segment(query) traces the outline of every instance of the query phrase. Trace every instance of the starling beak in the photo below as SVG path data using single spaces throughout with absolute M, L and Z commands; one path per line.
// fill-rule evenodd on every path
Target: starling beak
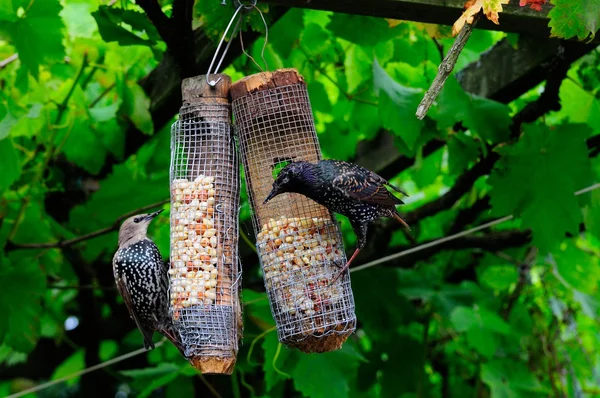
M 264 199 L 263 205 L 270 201 L 271 199 L 279 194 L 278 189 L 278 187 L 274 187 L 265 200 Z
M 334 278 L 332 283 L 336 281 L 342 273 L 346 271 L 351 263 L 365 246 L 367 237 L 367 228 L 370 223 L 381 217 L 387 217 L 394 218 L 410 231 L 410 228 L 398 211 L 395 206 L 405 203 L 388 191 L 387 186 L 400 193 L 405 194 L 401 189 L 393 186 L 382 177 L 360 166 L 346 162 L 334 160 L 322 160 L 315 164 L 307 162 L 293 162 L 285 166 L 280 172 L 273 184 L 273 189 L 265 201 L 266 202 L 279 194 L 286 192 L 292 192 L 301 194 L 326 207 L 331 211 L 345 215 L 349 220 L 357 237 L 357 247 L 353 254 L 340 273 Z

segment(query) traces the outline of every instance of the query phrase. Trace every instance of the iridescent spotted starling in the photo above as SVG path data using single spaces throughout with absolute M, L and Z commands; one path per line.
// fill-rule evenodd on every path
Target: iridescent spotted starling
M 149 224 L 162 210 L 152 213 L 133 216 L 124 221 L 119 231 L 118 249 L 113 258 L 113 271 L 117 287 L 129 311 L 131 317 L 142 334 L 145 348 L 150 350 L 155 348 L 152 338 L 155 331 L 167 337 L 180 351 L 184 356 L 184 350 L 176 336 L 168 310 L 168 264 L 165 264 L 155 243 L 147 237 L 147 228 Z
M 331 211 L 345 215 L 349 219 L 357 238 L 357 246 L 352 256 L 331 283 L 335 282 L 349 266 L 359 252 L 366 244 L 367 228 L 370 223 L 383 216 L 394 218 L 409 230 L 411 229 L 394 206 L 404 203 L 388 191 L 384 186 L 388 186 L 408 197 L 404 191 L 392 185 L 382 177 L 360 166 L 343 161 L 331 160 L 322 160 L 315 164 L 303 161 L 290 163 L 281 170 L 273 184 L 272 190 L 264 202 L 265 203 L 281 193 L 292 192 L 301 194 L 326 207 Z

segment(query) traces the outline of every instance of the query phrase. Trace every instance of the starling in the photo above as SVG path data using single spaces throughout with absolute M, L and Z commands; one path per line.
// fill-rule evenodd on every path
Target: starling
M 367 228 L 370 223 L 383 216 L 394 218 L 410 231 L 408 225 L 394 206 L 404 203 L 388 191 L 384 186 L 388 186 L 408 197 L 404 191 L 392 185 L 382 177 L 360 166 L 342 161 L 332 160 L 321 160 L 316 164 L 302 161 L 289 163 L 281 170 L 273 184 L 272 190 L 264 202 L 265 204 L 274 197 L 282 193 L 289 192 L 299 193 L 326 207 L 330 210 L 348 217 L 357 238 L 357 246 L 352 256 L 331 283 L 335 282 L 349 266 L 359 252 L 366 244 Z
M 118 249 L 113 258 L 113 271 L 117 287 L 127 307 L 132 318 L 143 336 L 145 349 L 155 349 L 152 338 L 155 331 L 165 336 L 184 354 L 182 344 L 176 339 L 168 307 L 168 264 L 164 263 L 157 247 L 154 242 L 147 237 L 147 228 L 149 224 L 162 210 L 149 214 L 142 214 L 131 217 L 124 221 L 119 231 Z

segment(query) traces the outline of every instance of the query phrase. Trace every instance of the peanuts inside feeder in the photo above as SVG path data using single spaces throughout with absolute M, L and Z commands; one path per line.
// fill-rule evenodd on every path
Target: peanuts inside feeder
M 205 76 L 185 79 L 182 84 L 183 103 L 178 121 L 172 126 L 171 159 L 171 228 L 170 309 L 175 328 L 178 332 L 188 360 L 203 373 L 231 374 L 234 368 L 242 326 L 239 290 L 241 279 L 238 257 L 238 225 L 240 181 L 239 168 L 230 121 L 230 108 L 228 97 L 230 78 L 225 75 L 214 75 L 222 78 L 214 88 L 205 83 Z
M 354 303 L 348 270 L 336 283 L 330 284 L 346 261 L 340 228 L 332 213 L 322 206 L 302 195 L 291 193 L 281 194 L 266 204 L 262 204 L 270 191 L 277 171 L 290 161 L 304 161 L 315 162 L 322 159 L 305 82 L 295 69 L 284 69 L 273 72 L 265 72 L 246 77 L 231 86 L 232 106 L 241 156 L 244 167 L 261 265 L 272 312 L 276 322 L 279 340 L 286 345 L 308 352 L 324 352 L 339 349 L 356 327 Z

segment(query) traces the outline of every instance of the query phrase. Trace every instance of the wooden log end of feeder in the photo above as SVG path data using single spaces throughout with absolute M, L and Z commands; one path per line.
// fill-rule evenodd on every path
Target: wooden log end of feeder
M 183 103 L 184 105 L 188 105 L 196 103 L 217 102 L 228 103 L 229 93 L 231 83 L 231 77 L 225 74 L 213 74 L 209 75 L 209 81 L 213 81 L 216 82 L 214 86 L 207 83 L 205 74 L 183 79 L 181 87 Z
M 203 374 L 213 374 L 232 375 L 236 362 L 236 353 L 232 351 L 231 356 L 223 357 L 215 357 L 199 356 L 190 358 L 189 361 L 194 368 L 198 370 Z
M 232 85 L 230 92 L 232 100 L 238 99 L 254 92 L 273 88 L 297 84 L 306 84 L 303 76 L 299 74 L 298 70 L 293 68 L 286 68 L 270 72 L 263 72 L 247 76 Z
M 340 349 L 352 333 L 354 329 L 348 331 L 345 333 L 336 333 L 325 336 L 309 336 L 299 341 L 288 341 L 282 342 L 291 348 L 295 348 L 306 353 L 321 353 L 333 351 Z

